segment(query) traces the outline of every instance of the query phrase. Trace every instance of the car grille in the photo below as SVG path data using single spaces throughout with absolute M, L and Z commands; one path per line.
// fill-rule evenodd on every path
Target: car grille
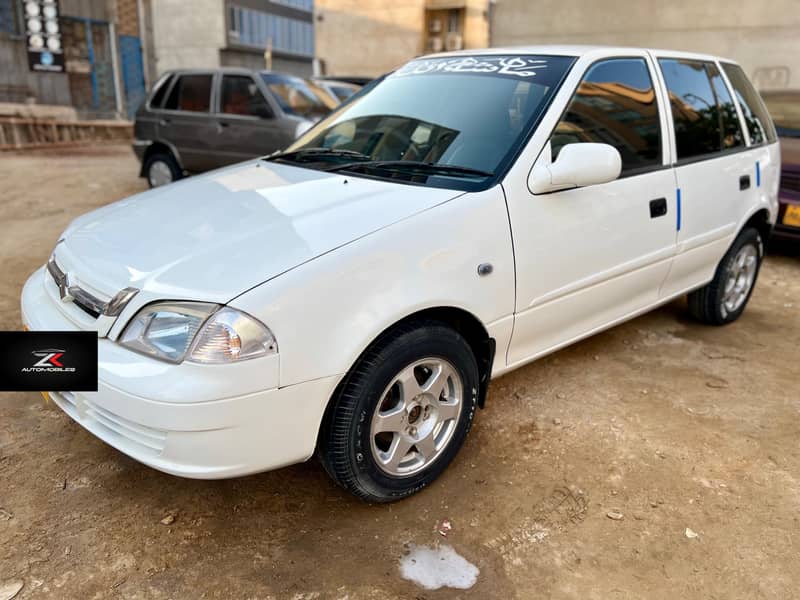
M 783 170 L 781 174 L 781 180 L 780 185 L 781 189 L 796 192 L 800 192 L 800 172 Z

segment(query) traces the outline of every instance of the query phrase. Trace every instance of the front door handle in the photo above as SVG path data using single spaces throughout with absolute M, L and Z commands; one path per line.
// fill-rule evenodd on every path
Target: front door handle
M 162 126 L 167 126 L 172 122 L 168 119 L 163 119 L 163 118 L 159 121 L 159 125 Z
M 750 176 L 748 175 L 742 175 L 739 180 L 739 184 L 740 190 L 746 190 L 750 188 Z
M 217 132 L 218 134 L 223 132 L 223 130 L 229 126 L 229 123 L 221 121 L 218 121 L 216 124 L 217 128 L 216 126 Z
M 666 215 L 668 211 L 667 202 L 666 198 L 659 198 L 650 201 L 650 214 L 651 218 L 656 218 L 661 217 Z

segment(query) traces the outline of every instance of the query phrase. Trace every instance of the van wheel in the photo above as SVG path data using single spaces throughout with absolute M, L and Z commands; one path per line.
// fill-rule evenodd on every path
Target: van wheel
M 150 188 L 156 188 L 173 182 L 181 178 L 182 174 L 180 168 L 175 160 L 170 154 L 162 153 L 152 154 L 146 161 L 144 168 L 144 173 L 146 177 Z
M 327 472 L 340 485 L 367 502 L 391 502 L 418 492 L 437 478 L 456 456 L 470 428 L 478 402 L 479 376 L 477 362 L 467 341 L 454 330 L 439 321 L 425 321 L 401 326 L 382 336 L 362 357 L 344 381 L 328 412 L 320 434 L 319 456 Z
M 759 232 L 753 228 L 746 228 L 739 235 L 718 266 L 714 278 L 708 285 L 689 294 L 688 299 L 689 312 L 697 319 L 708 324 L 722 325 L 735 321 L 743 312 L 754 288 L 763 256 L 763 243 Z

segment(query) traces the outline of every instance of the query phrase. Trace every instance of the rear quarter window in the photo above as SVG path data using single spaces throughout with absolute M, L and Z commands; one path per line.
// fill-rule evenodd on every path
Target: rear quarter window
M 173 75 L 165 76 L 162 81 L 157 84 L 155 93 L 153 95 L 149 103 L 152 108 L 161 108 L 168 90 L 173 79 Z
M 744 116 L 745 122 L 750 136 L 751 144 L 756 145 L 766 142 L 771 143 L 777 141 L 777 135 L 771 118 L 761 98 L 739 65 L 723 62 L 722 67 L 731 83 Z

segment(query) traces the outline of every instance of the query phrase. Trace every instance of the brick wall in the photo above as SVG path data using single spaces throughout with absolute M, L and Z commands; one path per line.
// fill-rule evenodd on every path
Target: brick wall
M 124 35 L 139 36 L 139 26 L 137 6 L 137 0 L 116 0 L 117 32 L 120 35 Z

